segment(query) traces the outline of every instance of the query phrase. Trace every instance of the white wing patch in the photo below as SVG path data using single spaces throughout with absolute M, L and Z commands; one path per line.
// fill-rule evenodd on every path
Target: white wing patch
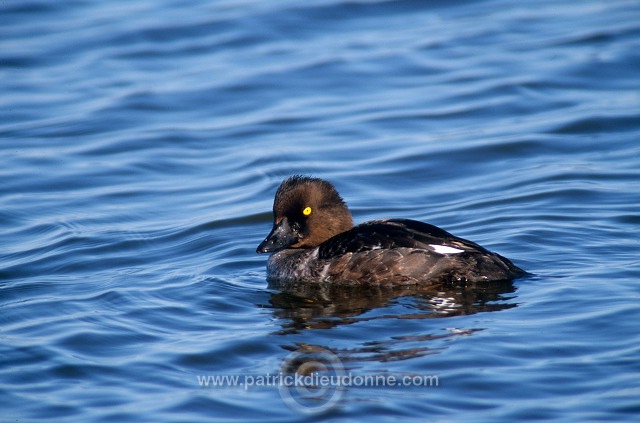
M 465 250 L 454 248 L 449 246 L 433 244 L 429 244 L 434 250 L 436 253 L 443 254 L 455 254 L 463 252 Z

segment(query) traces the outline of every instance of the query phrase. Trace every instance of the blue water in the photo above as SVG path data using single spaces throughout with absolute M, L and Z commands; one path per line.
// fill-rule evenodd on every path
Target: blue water
M 556 419 L 564 421 L 637 421 L 640 411 L 640 5 L 637 1 L 366 1 L 201 1 L 61 2 L 24 0 L 0 3 L 0 421 L 78 422 L 381 421 L 514 421 Z M 311 174 L 332 181 L 349 204 L 357 222 L 384 217 L 412 218 L 435 224 L 504 255 L 537 276 L 479 290 L 376 292 L 309 289 L 285 293 L 266 287 L 265 258 L 254 250 L 270 229 L 272 197 L 282 178 L 297 173 Z M 202 376 L 259 376 L 280 373 L 293 351 L 315 350 L 334 355 L 345 371 L 364 376 L 437 376 L 438 386 L 350 386 L 339 389 L 341 398 L 317 416 L 284 401 L 281 389 L 273 386 L 203 386 Z

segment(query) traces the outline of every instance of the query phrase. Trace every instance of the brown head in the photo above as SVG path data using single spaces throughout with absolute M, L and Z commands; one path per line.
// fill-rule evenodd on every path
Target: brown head
M 353 227 L 352 217 L 345 203 L 332 184 L 321 179 L 302 176 L 293 176 L 284 180 L 276 192 L 273 208 L 274 220 L 274 225 L 269 235 L 257 248 L 258 253 L 270 252 L 285 248 L 313 248 L 332 237 Z

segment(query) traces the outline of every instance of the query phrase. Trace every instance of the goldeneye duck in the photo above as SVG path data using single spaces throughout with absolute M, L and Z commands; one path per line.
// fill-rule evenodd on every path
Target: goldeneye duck
M 300 281 L 350 284 L 403 285 L 413 284 L 428 285 L 449 282 L 472 282 L 510 280 L 527 274 L 505 257 L 489 251 L 475 243 L 455 236 L 435 226 L 410 219 L 386 219 L 370 221 L 354 226 L 351 214 L 347 206 L 332 184 L 321 179 L 303 176 L 293 176 L 284 180 L 276 192 L 273 206 L 274 224 L 270 233 L 257 248 L 258 253 L 273 252 L 267 263 L 267 277 L 270 282 L 279 281 L 285 282 Z

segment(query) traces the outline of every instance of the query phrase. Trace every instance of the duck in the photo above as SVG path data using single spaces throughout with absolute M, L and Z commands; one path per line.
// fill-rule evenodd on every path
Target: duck
M 269 234 L 257 247 L 256 253 L 271 253 L 267 263 L 267 281 L 288 283 L 309 282 L 349 285 L 434 285 L 446 283 L 475 284 L 483 282 L 512 280 L 527 274 L 508 259 L 473 242 L 453 235 L 439 227 L 419 221 L 401 218 L 388 218 L 369 221 L 355 225 L 350 211 L 345 202 L 331 183 L 319 178 L 301 175 L 295 175 L 285 179 L 276 191 L 273 206 L 273 226 Z

